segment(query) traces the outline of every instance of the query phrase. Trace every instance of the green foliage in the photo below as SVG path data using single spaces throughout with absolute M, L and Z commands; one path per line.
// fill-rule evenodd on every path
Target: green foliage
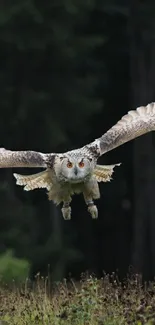
M 16 283 L 25 282 L 26 278 L 29 276 L 29 272 L 30 266 L 27 260 L 21 259 L 15 257 L 12 250 L 9 250 L 5 253 L 0 255 L 0 276 L 1 282 L 7 284 L 7 285 L 12 283 L 14 282 Z
M 102 279 L 97 279 L 93 276 L 88 277 L 84 276 L 80 282 L 72 282 L 67 283 L 66 280 L 50 288 L 47 278 L 37 278 L 32 290 L 30 290 L 26 282 L 24 289 L 15 288 L 13 292 L 2 288 L 0 290 L 0 305 L 1 319 L 12 325 L 32 325 L 36 324 L 40 325 L 44 324 L 79 325 L 126 325 L 130 324 L 135 325 L 154 325 L 155 287 L 153 282 L 144 287 L 141 282 L 141 277 L 138 275 L 133 276 L 127 280 L 124 284 L 119 282 L 117 277 L 113 274 L 112 276 L 105 275 Z

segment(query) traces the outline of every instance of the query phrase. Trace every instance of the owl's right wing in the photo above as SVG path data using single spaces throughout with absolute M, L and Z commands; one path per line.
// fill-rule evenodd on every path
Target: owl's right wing
M 84 147 L 88 149 L 94 156 L 98 157 L 111 150 L 125 143 L 142 135 L 151 131 L 155 130 L 155 103 L 151 103 L 146 106 L 139 107 L 135 110 L 131 110 L 125 115 L 111 128 L 101 137 L 97 139 L 93 142 Z
M 44 154 L 39 152 L 33 151 L 15 151 L 7 150 L 3 148 L 0 148 L 0 168 L 4 168 L 23 167 L 41 167 L 46 168 L 47 166 L 47 162 L 51 160 L 52 160 L 53 155 L 55 158 L 55 154 Z

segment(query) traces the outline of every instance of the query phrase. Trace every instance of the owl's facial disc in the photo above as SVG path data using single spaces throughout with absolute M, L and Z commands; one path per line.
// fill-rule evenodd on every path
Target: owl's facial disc
M 77 163 L 79 164 L 75 164 L 74 169 L 74 173 L 78 178 L 78 174 L 81 174 L 79 169 L 82 168 L 84 168 L 85 164 L 84 165 L 83 159 L 79 162 Z
M 77 183 L 85 180 L 85 179 L 88 175 L 90 171 L 90 166 L 89 162 L 85 159 L 80 157 L 79 159 L 74 159 L 70 158 L 70 159 L 68 158 L 66 162 L 66 166 L 67 168 L 63 170 L 63 174 L 70 182 Z

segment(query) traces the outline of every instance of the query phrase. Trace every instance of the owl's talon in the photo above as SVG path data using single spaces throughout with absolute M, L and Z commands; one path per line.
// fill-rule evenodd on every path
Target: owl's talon
M 98 217 L 98 210 L 96 206 L 96 205 L 93 204 L 93 205 L 88 206 L 88 211 L 91 215 L 93 219 L 97 219 Z
M 61 209 L 64 220 L 70 220 L 71 218 L 71 207 L 64 207 Z

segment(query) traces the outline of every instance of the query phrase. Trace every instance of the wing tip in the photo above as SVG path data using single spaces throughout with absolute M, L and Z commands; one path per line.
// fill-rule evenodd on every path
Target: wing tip
M 25 186 L 23 188 L 23 190 L 28 191 L 32 190 L 31 189 L 31 187 L 26 183 L 28 182 L 24 182 L 22 178 L 23 178 L 23 175 L 17 174 L 18 173 L 13 173 L 13 177 L 14 176 L 16 180 L 16 184 L 21 186 Z

